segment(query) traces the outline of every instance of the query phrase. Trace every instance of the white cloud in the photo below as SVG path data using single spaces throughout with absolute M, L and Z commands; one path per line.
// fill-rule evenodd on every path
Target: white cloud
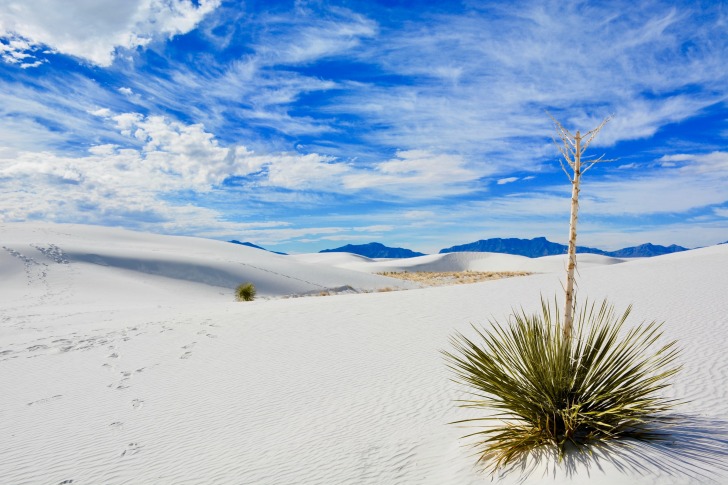
M 5 220 L 22 220 L 38 218 L 47 220 L 101 222 L 112 224 L 124 221 L 125 225 L 165 224 L 169 227 L 220 226 L 221 214 L 214 210 L 169 202 L 167 198 L 185 190 L 201 194 L 218 190 L 229 177 L 242 177 L 245 190 L 255 190 L 255 197 L 265 201 L 267 189 L 287 189 L 297 192 L 309 190 L 334 193 L 369 188 L 392 193 L 401 198 L 420 197 L 423 191 L 438 191 L 441 184 L 446 187 L 472 180 L 477 174 L 465 167 L 462 158 L 419 151 L 401 152 L 396 159 L 377 164 L 374 174 L 319 154 L 304 155 L 285 153 L 257 154 L 243 146 L 224 147 L 200 124 L 186 124 L 159 116 L 146 116 L 136 113 L 114 114 L 103 108 L 92 113 L 114 123 L 127 142 L 123 145 L 111 143 L 92 145 L 84 156 L 60 155 L 50 151 L 19 151 L 10 149 L 0 150 L 0 187 L 7 195 L 9 210 L 4 213 Z M 373 224 L 356 229 L 365 232 L 389 231 L 391 226 L 384 224 Z M 398 192 L 403 187 L 411 190 L 412 194 Z M 45 194 L 41 199 L 33 194 Z
M 497 180 L 497 184 L 500 185 L 502 185 L 514 182 L 520 179 L 517 177 L 506 177 L 508 178 L 504 178 Z
M 111 224 L 120 223 L 129 226 L 141 226 L 154 223 L 169 228 L 222 225 L 220 213 L 207 208 L 167 202 L 165 198 L 183 190 L 202 192 L 211 190 L 229 175 L 246 174 L 250 168 L 244 148 L 224 148 L 199 125 L 186 125 L 159 117 L 144 117 L 134 113 L 117 115 L 113 118 L 121 131 L 145 144 L 139 150 L 110 144 L 90 146 L 87 156 L 62 156 L 52 152 L 4 151 L 0 160 L 0 184 L 7 196 L 9 210 L 4 213 L 5 220 L 37 219 Z
M 220 5 L 220 0 L 199 0 L 196 5 L 190 0 L 75 0 L 71 2 L 56 0 L 35 0 L 23 2 L 11 0 L 1 0 L 0 4 L 3 14 L 0 18 L 0 37 L 11 38 L 2 56 L 8 63 L 20 56 L 26 56 L 36 46 L 45 45 L 55 51 L 81 58 L 100 66 L 109 66 L 114 61 L 116 48 L 131 49 L 145 46 L 158 37 L 171 37 L 191 31 L 208 14 Z
M 330 157 L 324 157 L 317 154 L 299 155 L 291 155 L 284 154 L 275 156 L 265 157 L 268 168 L 267 185 L 297 190 L 313 189 L 323 191 L 334 190 L 340 176 L 349 170 L 346 165 L 334 162 Z
M 433 218 L 437 215 L 434 211 L 424 210 L 412 210 L 402 213 L 401 217 L 408 220 L 413 220 L 420 221 L 429 219 Z
M 721 173 L 728 176 L 728 152 L 715 151 L 707 154 L 676 154 L 664 156 L 657 160 L 664 165 L 677 164 L 681 165 L 684 171 L 702 174 L 711 174 Z
M 103 118 L 105 118 L 110 117 L 112 113 L 110 109 L 106 108 L 100 108 L 95 110 L 89 111 L 87 111 L 89 114 Z
M 275 36 L 257 44 L 256 49 L 258 61 L 265 65 L 286 64 L 305 64 L 325 58 L 350 53 L 361 44 L 362 40 L 376 35 L 378 31 L 377 24 L 363 16 L 341 7 L 329 7 L 325 16 L 318 16 L 304 8 L 300 8 L 291 16 L 287 18 L 264 16 L 261 20 L 265 22 L 269 32 Z
M 375 164 L 372 170 L 361 170 L 343 177 L 344 187 L 351 189 L 368 189 L 385 192 L 407 198 L 426 198 L 441 195 L 461 193 L 466 193 L 472 191 L 471 184 L 483 175 L 469 166 L 464 158 L 458 155 L 434 153 L 424 150 L 397 151 L 396 158 Z

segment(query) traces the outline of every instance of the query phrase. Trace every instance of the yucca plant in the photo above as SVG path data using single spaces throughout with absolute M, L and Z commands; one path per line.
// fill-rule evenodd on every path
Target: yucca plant
M 599 307 L 586 304 L 581 311 L 573 311 L 577 317 L 571 338 L 564 338 L 557 304 L 553 309 L 542 299 L 542 313 L 529 316 L 521 309 L 505 327 L 491 321 L 492 328 L 475 329 L 479 338 L 472 340 L 457 332 L 451 339 L 455 352 L 443 352 L 449 366 L 455 374 L 455 381 L 465 385 L 473 399 L 460 402 L 460 406 L 490 410 L 488 416 L 460 421 L 490 424 L 469 435 L 474 438 L 480 465 L 493 471 L 525 457 L 531 452 L 550 449 L 562 459 L 567 449 L 588 452 L 592 446 L 616 439 L 657 440 L 665 436 L 661 431 L 667 421 L 666 412 L 676 405 L 677 401 L 660 397 L 660 391 L 669 386 L 668 379 L 678 372 L 676 341 L 657 346 L 661 336 L 661 325 L 655 322 L 640 325 L 629 330 L 623 328 L 632 307 L 618 317 L 606 300 Z
M 257 292 L 253 283 L 247 282 L 249 283 L 244 283 L 237 286 L 235 292 L 237 302 L 238 301 L 253 301 L 255 297 Z

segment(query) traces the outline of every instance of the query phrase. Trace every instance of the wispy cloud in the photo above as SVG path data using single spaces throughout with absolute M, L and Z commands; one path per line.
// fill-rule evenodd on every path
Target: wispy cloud
M 429 198 L 446 195 L 467 193 L 477 189 L 472 183 L 483 176 L 474 167 L 470 167 L 462 156 L 434 153 L 424 150 L 398 151 L 396 158 L 375 164 L 371 170 L 358 170 L 343 177 L 344 187 L 351 189 L 368 189 L 403 198 Z

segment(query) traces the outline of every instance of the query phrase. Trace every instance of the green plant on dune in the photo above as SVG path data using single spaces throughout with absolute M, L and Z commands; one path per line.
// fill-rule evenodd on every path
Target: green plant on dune
M 247 282 L 249 283 L 244 283 L 237 286 L 235 291 L 236 301 L 253 301 L 255 297 L 257 292 L 255 287 L 253 283 Z
M 587 304 L 579 311 L 575 295 L 576 231 L 581 175 L 603 158 L 583 163 L 582 155 L 609 118 L 583 136 L 577 130 L 574 136 L 552 117 L 561 142 L 558 147 L 572 174 L 562 165 L 572 185 L 571 210 L 564 315 L 560 315 L 557 303 L 552 310 L 542 297 L 541 313 L 530 316 L 521 310 L 504 326 L 492 321 L 489 328 L 476 328 L 473 340 L 458 332 L 450 339 L 455 351 L 443 352 L 456 381 L 465 385 L 473 399 L 460 402 L 460 406 L 485 410 L 485 416 L 458 422 L 486 425 L 470 435 L 479 454 L 478 463 L 492 471 L 527 457 L 533 452 L 545 449 L 556 451 L 560 461 L 570 449 L 588 452 L 615 439 L 657 440 L 666 437 L 661 431 L 668 412 L 678 402 L 660 397 L 660 391 L 669 386 L 668 380 L 678 372 L 676 342 L 659 345 L 662 325 L 654 322 L 627 329 L 625 323 L 632 307 L 619 316 L 605 299 L 599 308 Z
M 455 374 L 455 380 L 467 387 L 473 398 L 459 403 L 464 407 L 492 410 L 488 416 L 459 421 L 491 424 L 469 435 L 474 438 L 480 464 L 494 471 L 543 447 L 551 447 L 562 459 L 568 447 L 585 452 L 589 446 L 620 438 L 655 440 L 665 437 L 659 431 L 666 418 L 666 412 L 676 405 L 676 401 L 660 397 L 658 392 L 670 385 L 666 382 L 680 369 L 674 362 L 679 353 L 675 341 L 653 348 L 661 336 L 660 325 L 655 322 L 640 325 L 625 332 L 623 328 L 631 308 L 618 316 L 606 300 L 598 307 L 592 304 L 576 312 L 572 338 L 565 338 L 557 305 L 553 310 L 542 299 L 542 313 L 529 316 L 521 311 L 504 327 L 493 321 L 491 329 L 476 329 L 477 339 L 473 340 L 457 332 L 451 340 L 456 352 L 444 352 L 449 367 Z

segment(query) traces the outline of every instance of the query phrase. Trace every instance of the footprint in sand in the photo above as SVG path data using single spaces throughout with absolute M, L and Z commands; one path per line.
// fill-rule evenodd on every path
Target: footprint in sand
M 142 447 L 138 443 L 134 442 L 132 442 L 127 445 L 126 449 L 122 452 L 120 456 L 133 455 L 138 453 Z
M 40 344 L 38 345 L 34 345 L 27 348 L 28 351 L 33 352 L 39 350 L 46 349 L 49 347 L 46 345 Z
M 217 335 L 212 334 L 208 333 L 206 333 L 208 332 L 204 329 L 197 332 L 198 335 L 203 335 L 209 338 L 215 339 L 218 338 Z
M 72 479 L 67 479 L 67 480 L 60 481 L 58 485 L 68 485 L 73 483 L 75 481 Z
M 129 382 L 133 373 L 129 371 L 122 371 L 120 373 L 122 377 L 117 383 L 113 383 L 108 386 L 112 388 L 115 384 L 117 390 L 123 390 L 129 388 Z
M 120 390 L 124 390 L 129 388 L 130 387 L 127 383 L 128 381 L 127 379 L 123 379 L 116 385 L 115 389 Z M 113 386 L 113 385 L 114 384 L 110 385 Z
M 144 401 L 140 399 L 133 399 L 131 403 L 131 405 L 133 409 L 137 410 L 141 409 L 144 405 Z
M 110 423 L 108 426 L 113 429 L 119 429 L 123 428 L 123 423 L 119 421 L 117 421 Z
M 192 349 L 196 344 L 196 341 L 181 347 L 183 349 L 187 350 L 181 357 L 180 355 L 180 359 L 187 359 L 192 355 L 192 351 L 188 349 Z

